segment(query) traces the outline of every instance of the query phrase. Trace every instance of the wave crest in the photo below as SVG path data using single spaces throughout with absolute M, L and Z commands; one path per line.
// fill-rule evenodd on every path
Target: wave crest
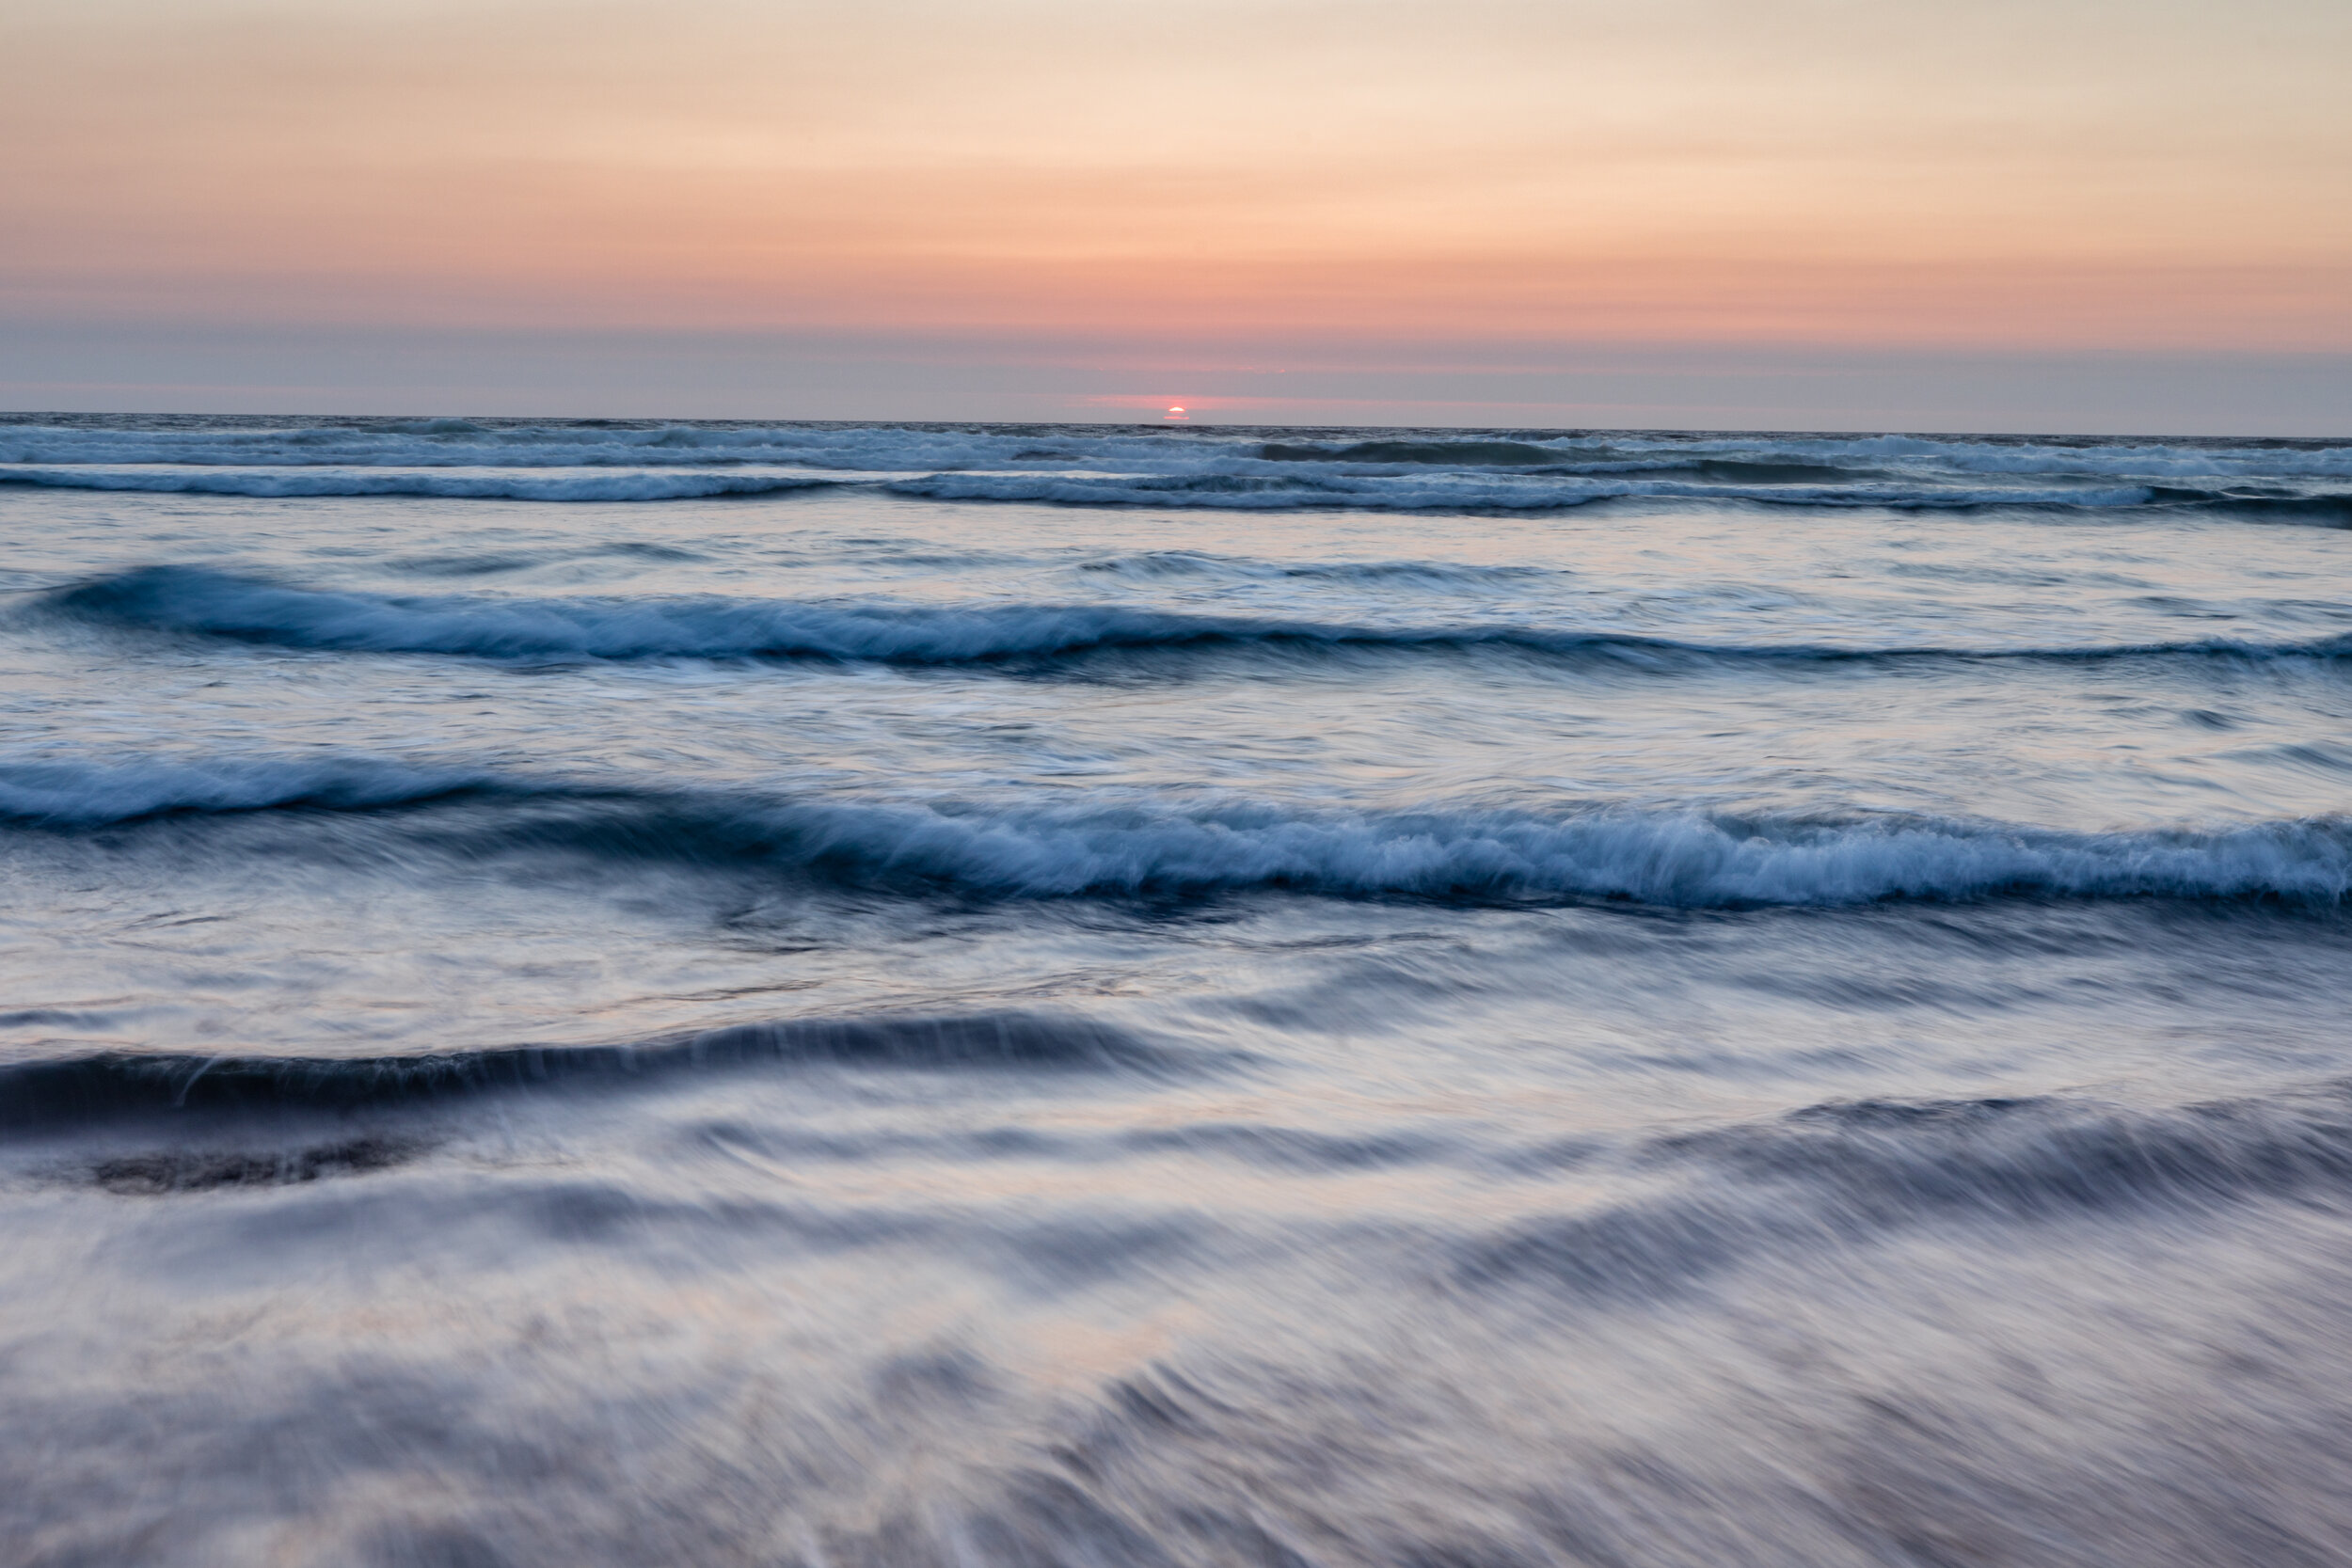
M 0 1125 L 57 1130 L 112 1119 L 170 1112 L 342 1112 L 418 1104 L 522 1089 L 641 1083 L 697 1070 L 828 1066 L 922 1071 L 1175 1070 L 1186 1058 L 1108 1025 L 1071 1016 L 1009 1012 L 946 1016 L 885 1015 L 800 1020 L 730 1026 L 644 1044 L 592 1046 L 526 1046 L 438 1053 L 346 1058 L 192 1055 L 114 1052 L 0 1068 Z
M 1646 670 L 1813 663 L 1995 659 L 2072 661 L 2150 657 L 2335 659 L 2352 655 L 2352 635 L 2286 644 L 2208 639 L 2182 642 L 2056 647 L 1846 646 L 1816 643 L 1706 644 L 1624 633 L 1506 625 L 1390 626 L 1204 615 L 1100 605 L 1019 604 L 940 607 L 702 597 L 617 599 L 586 597 L 392 596 L 300 587 L 196 567 L 154 565 L 100 578 L 51 594 L 51 609 L 118 625 L 294 648 L 354 652 L 434 654 L 495 658 L 800 657 L 924 665 L 1039 662 L 1104 652 L 1236 650 L 1249 648 L 1456 651 L 1482 647 Z
M 481 770 L 434 768 L 369 760 L 280 758 L 181 761 L 149 759 L 104 762 L 30 760 L 0 765 L 0 821 L 60 828 L 103 827 L 163 816 L 238 813 L 296 807 L 345 812 L 374 810 L 470 794 L 510 791 L 517 786 Z
M 356 762 L 221 766 L 104 764 L 81 770 L 53 761 L 0 768 L 0 806 L 21 825 L 72 832 L 163 815 L 305 809 L 366 812 L 446 799 L 485 807 L 453 816 L 429 808 L 396 830 L 478 855 L 544 851 L 613 861 L 653 860 L 766 872 L 890 894 L 988 900 L 1095 898 L 1195 901 L 1264 891 L 1329 896 L 1543 902 L 1611 899 L 1680 908 L 1838 907 L 1889 900 L 1964 900 L 2005 895 L 2109 898 L 2262 899 L 2331 907 L 2352 894 L 2352 820 L 2328 816 L 2216 829 L 2079 832 L 1947 817 L 1853 815 L 1805 818 L 1566 803 L 1552 811 L 1471 806 L 1346 813 L 1255 801 L 1188 802 L 1140 798 L 1057 810 L 951 800 L 912 802 L 573 786 Z

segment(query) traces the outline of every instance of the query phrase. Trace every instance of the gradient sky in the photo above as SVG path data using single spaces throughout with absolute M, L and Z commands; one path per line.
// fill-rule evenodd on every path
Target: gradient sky
M 1304 421 L 2121 428 L 2352 432 L 2352 5 L 2343 0 L 2042 0 L 1452 1 L 803 0 L 1 0 L 0 406 L 1131 419 L 1181 397 L 1212 418 Z

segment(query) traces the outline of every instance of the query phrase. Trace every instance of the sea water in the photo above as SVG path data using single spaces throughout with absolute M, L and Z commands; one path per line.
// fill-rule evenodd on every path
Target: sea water
M 2352 447 L 2315 441 L 11 416 L 0 436 L 0 1561 L 33 1564 L 1706 1565 L 2322 1563 L 2352 1551 Z

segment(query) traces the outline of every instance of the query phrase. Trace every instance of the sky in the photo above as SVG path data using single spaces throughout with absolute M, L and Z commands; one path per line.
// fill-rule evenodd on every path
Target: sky
M 0 408 L 1039 420 L 1156 418 L 1169 402 L 1231 421 L 2352 434 L 2352 7 L 2342 0 L 0 0 Z

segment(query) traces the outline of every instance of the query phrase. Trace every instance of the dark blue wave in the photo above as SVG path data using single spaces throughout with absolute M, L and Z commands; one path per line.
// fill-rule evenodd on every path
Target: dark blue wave
M 402 810 L 393 827 L 410 846 L 465 854 L 558 853 L 616 863 L 664 862 L 746 870 L 895 895 L 943 895 L 978 901 L 1100 898 L 1195 902 L 1267 890 L 1336 897 L 1488 901 L 1621 900 L 1679 908 L 1840 907 L 1894 899 L 1954 900 L 2021 895 L 2079 898 L 2265 899 L 2332 907 L 2352 894 L 2352 824 L 2333 816 L 2229 827 L 2084 832 L 1951 817 L 1859 814 L 1799 818 L 1565 804 L 1553 811 L 1473 805 L 1351 812 L 1265 802 L 1109 798 L 1089 807 L 771 798 L 723 792 L 561 785 L 387 764 L 373 788 L 369 763 L 278 763 L 0 767 L 0 821 L 53 832 L 89 831 L 158 816 Z
M 529 1046 L 440 1053 L 341 1058 L 108 1052 L 0 1068 L 0 1127 L 58 1129 L 119 1118 L 190 1112 L 337 1112 L 409 1106 L 522 1088 L 645 1084 L 688 1071 L 829 1066 L 926 1071 L 1175 1070 L 1187 1059 L 1107 1025 L 1074 1018 L 1024 1012 L 936 1017 L 881 1015 L 736 1025 L 644 1045 Z
M 1703 666 L 2003 660 L 2074 662 L 2141 658 L 2338 659 L 2352 654 L 2352 633 L 2292 643 L 2220 639 L 2077 646 L 1849 646 L 1815 643 L 1707 643 L 1608 631 L 1507 625 L 1387 626 L 1197 614 L 1098 605 L 1014 604 L 944 608 L 707 597 L 654 598 L 393 596 L 309 588 L 189 566 L 151 566 L 92 580 L 48 595 L 51 610 L 120 626 L 293 648 L 518 659 L 803 658 L 922 666 L 1030 665 L 1101 653 L 1245 649 L 1435 651 L 1494 648 L 1544 657 L 1665 669 Z

